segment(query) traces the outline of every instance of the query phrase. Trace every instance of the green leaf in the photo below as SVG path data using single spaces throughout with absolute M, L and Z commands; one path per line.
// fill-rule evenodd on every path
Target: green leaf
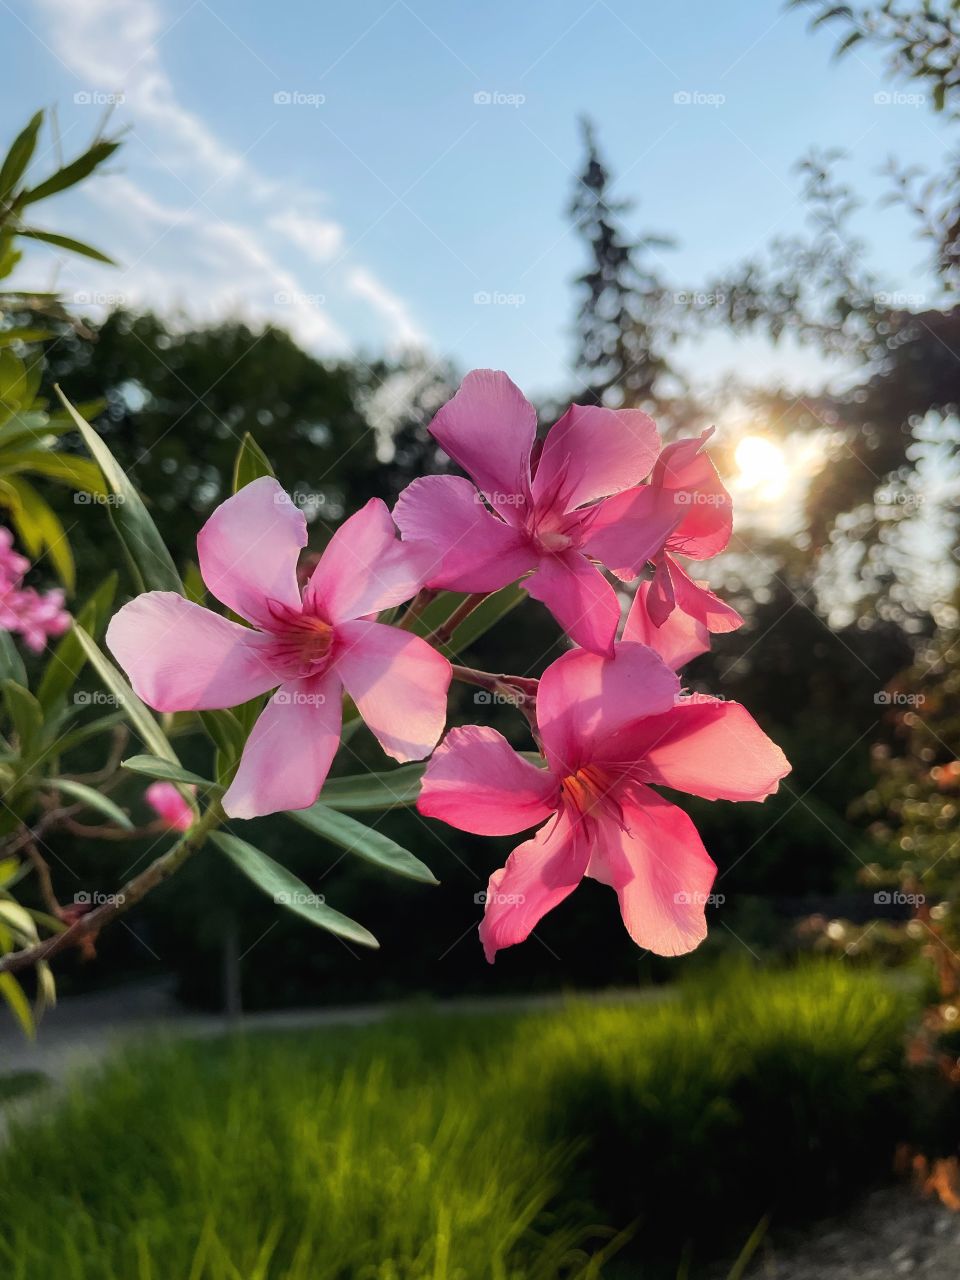
M 241 756 L 246 737 L 239 722 L 230 710 L 207 710 L 198 713 L 205 729 L 215 745 L 228 761 L 235 762 Z
M 115 261 L 98 249 L 85 243 L 63 235 L 34 228 L 18 228 L 18 234 L 24 237 L 49 244 L 112 266 L 117 265 Z
M 43 712 L 35 697 L 22 685 L 10 679 L 4 679 L 1 685 L 5 707 L 19 739 L 20 755 L 27 758 L 32 755 L 39 743 L 43 728 Z
M 230 860 L 256 887 L 273 898 L 275 902 L 310 922 L 343 938 L 368 947 L 378 948 L 379 944 L 374 936 L 358 923 L 329 907 L 296 876 L 271 858 L 245 841 L 226 832 L 214 832 L 210 838 Z
M 110 509 L 115 528 L 144 589 L 173 591 L 184 595 L 181 580 L 171 557 L 139 494 L 96 431 L 85 421 L 57 387 L 58 396 L 80 432 L 88 449 L 100 467 L 109 486 L 118 501 Z
M 27 393 L 27 372 L 23 361 L 12 351 L 1 349 L 0 354 L 0 410 L 4 411 L 4 417 L 12 414 L 22 406 Z
M 0 679 L 10 679 L 25 687 L 28 683 L 26 671 L 21 655 L 17 649 L 10 632 L 0 629 Z
M 0 347 L 4 347 L 19 343 L 30 344 L 48 340 L 57 337 L 56 331 L 47 329 L 23 327 L 23 326 L 0 331 Z
M 113 154 L 120 144 L 115 141 L 102 140 L 95 143 L 85 152 L 75 160 L 64 166 L 34 188 L 23 193 L 22 204 L 34 203 L 75 185 L 84 179 Z
M 207 791 L 218 791 L 222 789 L 218 784 L 189 771 L 164 759 L 151 755 L 141 754 L 122 761 L 122 767 L 141 775 L 156 779 L 196 786 Z
M 402 766 L 389 772 L 360 774 L 326 780 L 322 791 L 323 805 L 336 810 L 386 810 L 413 804 L 419 795 L 421 782 L 426 766 L 423 762 Z
M 66 533 L 59 518 L 47 502 L 32 485 L 20 475 L 6 477 L 4 484 L 14 493 L 15 501 L 10 507 L 11 518 L 29 555 L 35 559 L 44 553 L 49 555 L 52 564 L 65 588 L 71 592 L 75 584 L 75 569 L 73 557 Z
M 126 830 L 133 830 L 133 824 L 125 813 L 110 799 L 88 785 L 69 779 L 53 777 L 48 780 L 50 785 L 99 812 Z
M 54 745 L 55 751 L 57 756 L 63 755 L 72 749 L 110 730 L 124 721 L 125 717 L 123 711 L 115 711 L 80 726 L 64 734 L 58 738 Z
M 26 170 L 33 155 L 44 114 L 42 110 L 37 112 L 13 142 L 0 168 L 0 200 L 4 200 L 16 187 Z
M 434 884 L 439 883 L 427 866 L 407 850 L 385 835 L 342 813 L 328 807 L 323 803 L 317 803 L 307 809 L 287 811 L 287 816 L 314 833 L 326 838 L 348 851 L 386 870 L 420 882 Z
M 6 1002 L 27 1037 L 32 1040 L 35 1036 L 35 1023 L 29 1002 L 22 988 L 11 973 L 0 973 L 0 994 Z
M 43 449 L 4 450 L 0 458 L 0 467 L 4 472 L 14 474 L 27 471 L 63 482 L 78 490 L 84 491 L 78 497 L 82 503 L 84 495 L 94 494 L 101 495 L 109 493 L 100 469 L 92 460 L 74 455 Z
M 251 482 L 265 476 L 275 477 L 272 466 L 250 432 L 246 432 L 243 437 L 235 461 L 233 479 L 233 490 L 234 494 Z
M 62 638 L 51 654 L 37 689 L 37 699 L 48 714 L 70 691 L 86 661 L 86 656 L 80 641 L 71 629 Z M 85 602 L 76 615 L 76 622 L 94 638 L 98 638 L 110 614 L 117 585 L 117 573 L 111 573 Z
M 89 661 L 108 689 L 117 700 L 119 706 L 140 738 L 152 753 L 175 764 L 179 764 L 175 752 L 157 722 L 120 672 L 106 656 L 82 626 L 75 622 L 73 629 Z

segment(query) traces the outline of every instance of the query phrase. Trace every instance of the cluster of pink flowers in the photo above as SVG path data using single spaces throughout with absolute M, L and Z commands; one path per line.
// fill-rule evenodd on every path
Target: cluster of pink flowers
M 22 585 L 23 578 L 30 568 L 30 562 L 14 549 L 12 532 L 7 528 L 0 525 L 0 629 L 21 635 L 26 645 L 35 652 L 43 651 L 49 637 L 62 635 L 70 625 L 70 616 L 64 608 L 64 593 L 59 589 L 53 589 L 42 593 Z
M 678 558 L 702 561 L 724 549 L 732 529 L 732 503 L 704 449 L 709 433 L 660 448 L 656 425 L 644 412 L 573 405 L 539 442 L 535 410 L 503 372 L 472 372 L 431 424 L 432 435 L 470 477 L 430 476 L 409 484 L 392 513 L 376 498 L 339 526 L 305 582 L 298 582 L 298 562 L 307 539 L 305 518 L 273 478 L 257 479 L 215 510 L 198 537 L 199 568 L 210 593 L 250 625 L 241 625 L 170 592 L 150 592 L 125 605 L 109 625 L 108 644 L 143 699 L 160 712 L 225 708 L 274 690 L 251 734 L 222 805 L 230 817 L 244 818 L 309 806 L 317 799 L 339 743 L 344 690 L 388 755 L 403 762 L 430 756 L 417 805 L 421 813 L 478 835 L 507 835 L 539 827 L 490 878 L 480 935 L 488 958 L 520 940 L 587 875 L 615 888 L 625 925 L 639 946 L 671 956 L 690 950 L 706 935 L 705 912 L 716 869 L 686 814 L 651 788 L 660 785 L 712 799 L 763 800 L 790 768 L 781 751 L 738 704 L 684 691 L 676 668 L 709 647 L 709 635 L 741 626 L 739 615 L 685 569 Z M 379 613 L 411 599 L 423 588 L 487 594 L 521 579 L 528 594 L 545 604 L 576 646 L 547 668 L 537 685 L 534 734 L 543 765 L 517 754 L 499 732 L 468 725 L 443 735 L 451 665 L 429 642 L 376 620 Z M 639 586 L 625 622 L 618 594 L 602 569 L 627 582 L 653 571 Z

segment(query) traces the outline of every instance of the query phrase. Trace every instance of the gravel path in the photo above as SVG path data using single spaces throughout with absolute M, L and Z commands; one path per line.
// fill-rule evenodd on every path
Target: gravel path
M 749 1280 L 899 1280 L 900 1276 L 924 1280 L 960 1280 L 960 1214 L 946 1208 L 935 1198 L 926 1198 L 905 1186 L 875 1192 L 845 1219 L 823 1223 L 795 1245 L 782 1244 L 774 1231 L 760 1251 L 758 1261 L 748 1272 Z

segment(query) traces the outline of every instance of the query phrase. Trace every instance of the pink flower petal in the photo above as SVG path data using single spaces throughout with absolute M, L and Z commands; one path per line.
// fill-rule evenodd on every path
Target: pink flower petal
M 430 570 L 425 581 L 426 586 L 470 593 L 497 590 L 516 580 L 533 567 L 536 557 L 524 533 L 490 513 L 474 483 L 461 477 L 447 476 L 430 476 L 415 480 L 400 494 L 394 509 L 394 518 L 404 538 L 425 541 L 437 551 L 437 562 Z
M 620 622 L 621 608 L 615 591 L 599 570 L 577 551 L 571 549 L 557 554 L 542 556 L 536 572 L 522 584 L 531 597 L 544 603 L 567 634 L 578 644 L 592 651 L 612 656 L 615 637 Z
M 566 898 L 578 885 L 585 871 L 589 856 L 589 843 L 573 828 L 562 812 L 527 841 L 512 852 L 503 868 L 493 873 L 488 884 L 484 916 L 479 928 L 479 934 L 487 960 L 492 963 L 498 950 L 524 941 L 546 913 Z
M 222 800 L 224 810 L 229 817 L 248 819 L 281 811 L 307 808 L 316 801 L 340 742 L 342 711 L 342 690 L 340 682 L 334 674 L 328 672 L 321 676 L 290 682 L 280 687 L 260 715 L 246 743 L 237 772 Z
M 467 374 L 455 396 L 441 408 L 430 425 L 430 431 L 442 447 L 475 481 L 495 509 L 511 524 L 520 525 L 530 500 L 530 456 L 536 434 L 536 411 L 504 372 L 490 370 L 476 370 Z
M 710 649 L 710 635 L 705 624 L 679 610 L 674 610 L 660 627 L 655 626 L 647 610 L 647 598 L 652 586 L 651 582 L 643 582 L 639 586 L 634 600 L 629 611 L 622 636 L 623 642 L 637 642 L 653 648 L 673 670 L 677 670 L 695 657 Z
M 704 585 L 697 583 L 688 575 L 680 564 L 670 556 L 664 557 L 672 583 L 673 592 L 677 608 L 706 627 L 713 634 L 729 633 L 743 625 L 743 617 Z
M 421 638 L 396 628 L 369 621 L 358 620 L 341 625 L 337 630 L 334 667 L 365 722 L 388 755 L 400 761 L 422 759 L 433 749 L 443 732 L 446 716 L 446 697 L 452 673 L 450 663 Z
M 657 458 L 659 435 L 655 423 L 647 414 L 635 409 L 615 410 L 603 407 L 572 405 L 547 434 L 533 483 L 533 495 L 538 502 L 549 498 L 559 504 L 564 513 L 600 498 L 619 493 L 640 483 L 651 471 Z
M 267 662 L 270 637 L 230 621 L 172 592 L 152 591 L 139 596 L 121 608 L 108 625 L 106 642 L 140 698 L 155 710 L 166 712 L 234 707 L 276 686 L 279 678 Z
M 334 623 L 370 615 L 408 600 L 418 592 L 436 559 L 436 552 L 426 544 L 400 541 L 391 514 L 382 499 L 374 498 L 339 526 L 325 549 L 304 593 L 304 605 Z
M 672 497 L 681 510 L 682 519 L 672 534 L 668 545 L 670 550 L 698 560 L 713 557 L 725 548 L 732 533 L 732 501 L 704 447 L 713 432 L 711 427 L 698 438 L 681 440 L 664 448 L 651 477 L 651 486 L 663 489 L 665 495 Z
M 673 956 L 691 952 L 707 935 L 704 909 L 717 869 L 705 849 L 692 821 L 682 810 L 645 788 L 640 786 L 629 801 L 622 801 L 626 832 L 609 822 L 600 827 L 601 842 L 591 857 L 587 874 L 617 890 L 624 924 L 637 945 L 660 955 Z
M 196 539 L 201 575 L 210 592 L 225 605 L 249 621 L 262 626 L 270 623 L 272 617 L 266 602 L 272 600 L 299 612 L 300 596 L 296 575 L 298 556 L 307 541 L 305 517 L 273 477 L 261 477 L 246 486 L 215 509 Z
M 658 557 L 681 518 L 673 501 L 652 485 L 642 485 L 604 500 L 591 514 L 589 528 L 581 549 L 605 565 L 621 579 L 628 581 L 638 576 L 648 562 Z
M 552 773 L 522 758 L 499 733 L 491 728 L 471 725 L 451 730 L 432 756 L 425 772 L 417 807 L 423 815 L 441 820 L 461 830 L 488 836 L 515 834 L 544 821 L 556 808 L 558 785 Z
M 537 720 L 550 768 L 560 777 L 575 773 L 581 766 L 601 758 L 606 740 L 640 717 L 655 715 L 672 708 L 680 687 L 679 679 L 650 648 L 637 644 L 620 644 L 613 660 L 581 649 L 568 652 L 551 664 L 540 679 L 537 697 Z
M 700 694 L 680 700 L 672 710 L 643 721 L 634 738 L 635 749 L 643 755 L 646 781 L 697 795 L 710 800 L 759 801 L 776 792 L 780 781 L 791 769 L 782 751 L 760 728 L 743 706 L 735 702 L 713 701 Z
M 169 830 L 187 831 L 193 823 L 195 816 L 194 810 L 184 798 L 179 790 L 173 783 L 164 781 L 155 781 L 146 788 L 145 799 Z M 195 795 L 197 787 L 193 786 L 191 790 Z

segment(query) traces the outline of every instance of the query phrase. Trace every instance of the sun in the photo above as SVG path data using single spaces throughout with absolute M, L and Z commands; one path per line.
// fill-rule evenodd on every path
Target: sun
M 774 502 L 784 496 L 790 484 L 790 468 L 783 450 L 778 444 L 766 437 L 755 435 L 745 435 L 736 445 L 734 456 L 738 471 L 735 477 L 736 488 L 747 491 L 757 500 L 764 502 Z

